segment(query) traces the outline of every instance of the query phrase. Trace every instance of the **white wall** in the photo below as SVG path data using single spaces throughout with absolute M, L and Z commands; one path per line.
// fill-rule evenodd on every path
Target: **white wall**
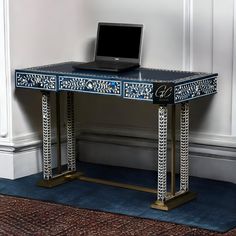
M 42 0 L 38 1 L 24 0 L 16 1 L 10 0 L 10 34 L 11 60 L 12 72 L 16 68 L 21 68 L 60 62 L 74 59 L 78 54 L 78 46 L 80 27 L 80 21 L 79 16 L 81 11 L 80 2 L 75 0 L 70 0 L 70 4 L 65 0 Z M 13 90 L 14 101 L 13 106 L 13 117 L 18 119 L 13 119 L 13 132 L 14 138 L 33 133 L 41 128 L 41 123 L 40 116 L 41 112 L 40 105 L 40 95 L 32 92 L 21 90 L 17 91 Z M 14 83 L 14 79 L 12 79 L 12 83 Z
M 236 163 L 234 149 L 227 149 L 236 146 L 235 136 L 236 132 L 236 104 L 235 51 L 236 39 L 235 34 L 236 12 L 233 0 L 220 1 L 216 0 L 181 1 L 177 0 L 168 1 L 164 0 L 98 0 L 9 0 L 10 61 L 12 77 L 11 81 L 12 91 L 12 114 L 12 143 L 23 148 L 30 142 L 38 145 L 41 138 L 41 124 L 40 93 L 14 89 L 14 69 L 71 60 L 89 60 L 93 58 L 94 41 L 98 21 L 141 23 L 145 24 L 142 60 L 143 66 L 171 69 L 183 69 L 219 73 L 219 93 L 211 98 L 205 98 L 191 103 L 191 141 L 193 148 L 192 159 L 196 168 L 192 167 L 192 173 L 196 175 L 228 180 L 236 182 L 236 175 L 232 173 L 230 177 L 198 172 L 199 163 L 207 164 L 208 159 L 214 157 L 216 163 L 226 160 Z M 117 98 L 88 95 L 77 95 L 76 107 L 78 107 L 79 129 L 83 131 L 81 137 L 84 141 L 81 145 L 81 158 L 85 160 L 92 160 L 92 155 L 86 153 L 88 141 L 95 144 L 99 141 L 93 139 L 94 135 L 101 134 L 106 137 L 99 142 L 108 143 L 109 137 L 120 137 L 116 141 L 120 146 L 124 146 L 128 136 L 134 143 L 144 137 L 149 150 L 145 155 L 144 147 L 139 142 L 141 164 L 132 163 L 133 166 L 149 168 L 153 166 L 153 154 L 148 154 L 151 149 L 154 154 L 154 147 L 148 144 L 155 142 L 156 130 L 156 106 L 143 102 L 125 101 Z M 125 159 L 132 155 L 132 149 L 123 151 L 112 145 L 110 153 L 118 151 L 123 154 Z M 105 150 L 100 148 L 100 156 L 105 156 Z M 97 160 L 106 163 L 111 156 L 106 158 Z M 220 154 L 216 151 L 223 146 L 224 152 Z M 116 164 L 116 160 L 109 159 L 109 162 Z M 195 156 L 204 156 L 205 159 L 199 159 Z M 218 173 L 217 164 L 214 171 Z M 201 146 L 196 151 L 196 145 Z M 146 166 L 142 164 L 146 161 Z
M 195 1 L 191 0 L 175 1 L 153 0 L 144 1 L 140 0 L 126 1 L 89 0 L 84 2 L 84 15 L 87 16 L 81 35 L 89 39 L 96 36 L 96 26 L 98 21 L 106 21 L 143 23 L 145 26 L 142 64 L 146 66 L 179 70 L 184 69 L 188 70 L 219 73 L 218 91 L 217 95 L 191 102 L 190 152 L 191 156 L 191 173 L 194 175 L 236 182 L 236 176 L 234 172 L 236 157 L 235 149 L 236 145 L 236 121 L 236 109 L 235 46 L 236 8 L 233 0 L 222 1 L 218 0 L 203 0 Z M 121 101 L 116 98 L 108 98 L 89 96 L 83 96 L 80 101 L 80 120 L 85 128 L 84 145 L 81 145 L 82 158 L 93 161 L 120 165 L 121 161 L 117 159 L 116 153 L 128 165 L 132 167 L 150 168 L 154 166 L 156 155 L 154 150 L 151 155 L 147 150 L 146 154 L 142 153 L 143 149 L 149 148 L 156 148 L 152 144 L 156 134 L 156 107 L 151 104 L 141 103 L 130 101 Z M 133 143 L 126 146 L 139 146 L 142 150 L 132 159 L 132 153 L 136 153 L 136 147 L 129 150 L 123 149 L 118 146 L 111 146 L 115 144 L 124 145 L 124 141 L 127 136 L 133 138 Z M 99 141 L 93 136 L 97 134 L 105 136 L 103 142 L 110 146 L 109 155 L 102 150 L 101 145 L 95 146 Z M 140 144 L 137 138 L 147 138 L 145 144 Z M 114 140 L 114 134 L 124 137 L 123 142 L 118 138 Z M 91 58 L 92 54 L 87 54 L 87 58 Z M 92 147 L 96 150 L 88 152 Z M 107 136 L 113 141 L 107 141 Z M 98 158 L 94 158 L 95 152 Z
M 44 0 L 40 1 L 22 0 L 18 1 L 8 0 L 1 1 L 0 15 L 2 23 L 0 29 L 1 45 L 1 56 L 4 55 L 3 62 L 1 60 L 1 67 L 7 71 L 1 70 L 1 75 L 4 79 L 1 82 L 1 115 L 0 130 L 2 137 L 0 137 L 1 144 L 0 157 L 0 163 L 11 163 L 0 165 L 0 176 L 12 178 L 17 177 L 34 172 L 40 169 L 38 165 L 39 161 L 35 162 L 31 169 L 27 167 L 29 171 L 21 172 L 16 169 L 20 169 L 24 170 L 26 168 L 17 168 L 20 158 L 17 159 L 17 152 L 34 148 L 34 152 L 31 153 L 32 159 L 38 160 L 39 147 L 41 139 L 41 104 L 39 92 L 34 92 L 22 90 L 15 90 L 14 77 L 14 70 L 17 68 L 22 68 L 76 59 L 78 52 L 78 40 L 80 25 L 80 21 L 78 16 L 83 14 L 80 1 L 71 0 L 69 5 L 67 0 Z M 21 163 L 27 166 L 29 162 L 25 160 Z M 8 113 L 4 112 L 4 108 L 8 110 Z M 5 95 L 8 91 L 10 96 Z M 8 84 L 4 86 L 6 80 Z M 6 168 L 6 166 L 11 166 L 11 168 Z M 5 50 L 3 55 L 2 50 Z M 4 129 L 8 128 L 6 132 Z M 29 158 L 31 156 L 26 154 Z
M 176 0 L 171 2 L 163 0 L 150 0 L 144 1 L 140 0 L 130 1 L 122 0 L 118 1 L 114 0 L 109 1 L 103 0 L 98 1 L 94 0 L 84 1 L 84 14 L 90 19 L 83 21 L 86 26 L 81 33 L 82 37 L 88 37 L 95 36 L 96 32 L 96 26 L 98 21 L 109 21 L 143 23 L 145 27 L 142 64 L 146 66 L 162 68 L 179 69 L 184 69 L 184 59 L 190 60 L 190 65 L 187 69 L 199 71 L 216 72 L 220 73 L 219 84 L 219 93 L 213 98 L 206 98 L 192 103 L 191 118 L 192 124 L 191 131 L 210 134 L 231 135 L 231 114 L 232 106 L 231 101 L 232 97 L 231 92 L 232 81 L 233 19 L 233 0 L 223 1 L 214 1 L 214 10 L 212 0 L 193 1 L 193 10 L 190 9 L 190 18 L 183 16 L 184 4 L 188 5 L 190 1 L 182 1 Z M 86 116 L 86 121 L 94 124 L 94 117 L 97 116 L 97 122 L 102 123 L 105 117 L 107 123 L 129 125 L 139 127 L 146 127 L 151 129 L 156 121 L 156 117 L 152 116 L 153 106 L 131 102 L 117 102 L 114 109 L 113 101 L 109 102 L 102 98 L 98 98 L 97 105 L 100 101 L 104 106 L 95 106 L 90 108 L 90 118 Z M 112 108 L 112 114 L 110 118 L 103 115 L 104 111 Z M 116 110 L 118 114 L 124 113 L 125 118 L 116 119 Z M 185 22 L 189 20 L 190 29 L 183 27 Z M 190 50 L 186 50 L 186 44 L 190 44 Z M 88 101 L 92 104 L 94 99 L 92 98 Z
M 84 1 L 84 14 L 86 18 L 79 17 L 84 26 L 83 30 L 80 34 L 88 42 L 95 38 L 97 23 L 98 21 L 138 23 L 144 24 L 144 37 L 142 59 L 142 65 L 152 67 L 182 69 L 182 58 L 183 51 L 182 47 L 183 37 L 183 7 L 178 0 L 171 1 L 171 4 L 164 0 L 150 0 L 146 1 L 138 0 L 133 1 L 119 0 L 121 1 L 112 0 L 108 2 L 105 0 L 96 1 L 94 0 Z M 94 97 L 87 97 L 81 103 L 81 109 L 85 108 L 87 113 L 85 117 L 83 115 L 85 111 L 81 111 L 81 119 L 89 126 L 96 124 L 97 125 L 108 126 L 106 125 L 129 126 L 134 127 L 134 129 L 145 128 L 151 128 L 156 124 L 155 107 L 149 104 L 124 101 L 114 98 L 107 99 L 102 97 L 97 97 L 95 102 Z M 92 58 L 92 52 L 86 58 Z M 89 110 L 86 108 L 90 106 Z

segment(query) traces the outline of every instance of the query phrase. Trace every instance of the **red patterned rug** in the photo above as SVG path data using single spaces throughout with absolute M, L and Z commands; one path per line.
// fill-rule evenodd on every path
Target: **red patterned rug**
M 158 221 L 138 218 L 115 214 L 82 209 L 56 204 L 33 200 L 0 195 L 0 235 L 30 236 L 35 235 L 39 236 L 50 235 L 86 235 L 91 236 L 95 235 L 104 236 L 108 235 L 121 236 L 129 235 L 146 236 L 152 235 L 171 236 L 186 236 L 190 235 L 199 236 L 205 236 L 212 235 L 216 236 L 220 235 L 227 236 L 236 236 L 236 229 L 235 229 L 223 234 L 191 227 Z

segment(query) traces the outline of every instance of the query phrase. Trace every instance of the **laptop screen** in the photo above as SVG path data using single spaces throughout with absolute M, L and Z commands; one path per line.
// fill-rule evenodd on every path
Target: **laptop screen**
M 127 58 L 131 59 L 135 59 L 139 62 L 141 43 L 142 30 L 143 26 L 142 25 L 128 24 L 99 23 L 97 39 L 96 52 L 96 57 L 111 57 L 115 59 L 120 58 L 118 59 L 123 59 Z

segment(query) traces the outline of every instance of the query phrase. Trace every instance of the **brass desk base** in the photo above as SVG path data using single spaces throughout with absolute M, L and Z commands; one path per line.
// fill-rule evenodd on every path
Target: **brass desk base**
M 70 181 L 78 179 L 82 174 L 81 172 L 74 172 L 68 171 L 58 175 L 54 176 L 54 177 L 48 180 L 43 180 L 39 181 L 37 185 L 41 187 L 51 188 L 62 184 Z
M 89 177 L 88 177 L 82 174 L 84 173 L 78 172 L 65 172 L 60 175 L 55 176 L 52 178 L 48 180 L 41 180 L 38 184 L 38 186 L 42 187 L 51 188 L 62 184 L 73 180 L 78 180 L 93 183 L 106 185 L 116 187 L 128 189 L 138 191 L 151 193 L 153 194 L 157 194 L 157 190 L 151 188 L 123 183 L 107 180 Z M 168 200 L 164 201 L 165 202 L 157 201 L 151 205 L 151 208 L 167 211 L 177 207 L 196 198 L 196 193 L 190 192 L 180 193 L 176 193 L 176 196 L 172 196 L 169 192 L 167 194 Z
M 175 197 L 169 192 L 167 192 L 167 196 L 169 199 L 164 202 L 164 203 L 160 201 L 157 201 L 151 205 L 151 208 L 167 211 L 177 207 L 192 200 L 196 198 L 197 194 L 192 192 L 176 193 Z M 117 182 L 101 179 L 93 178 L 82 175 L 81 174 L 78 178 L 79 180 L 93 183 L 106 185 L 116 187 L 128 189 L 137 191 L 146 192 L 150 193 L 157 194 L 157 190 L 155 189 L 134 185 Z
M 152 204 L 151 207 L 152 208 L 156 209 L 161 210 L 167 211 L 177 207 L 186 203 L 196 198 L 197 194 L 192 192 L 186 192 L 181 194 L 180 194 L 173 197 L 163 202 L 161 201 L 157 201 Z
M 82 181 L 89 182 L 93 183 L 106 185 L 116 187 L 128 189 L 138 191 L 151 193 L 156 194 L 157 190 L 155 189 L 150 188 L 141 186 L 128 184 L 112 181 L 101 179 L 88 177 L 83 175 L 79 176 L 78 179 Z

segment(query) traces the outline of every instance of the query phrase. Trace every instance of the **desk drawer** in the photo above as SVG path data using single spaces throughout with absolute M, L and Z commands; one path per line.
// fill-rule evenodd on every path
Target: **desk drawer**
M 90 78 L 84 78 L 65 76 L 59 76 L 59 90 L 64 91 L 70 91 L 99 94 L 106 95 L 112 95 L 121 96 L 121 83 L 120 81 L 112 80 L 94 79 Z
M 195 81 L 191 82 L 185 83 L 175 86 L 174 95 L 175 93 L 174 102 L 177 103 L 194 99 L 205 96 L 213 94 L 217 92 L 217 78 L 213 77 L 214 78 L 208 78 Z
M 57 82 L 56 77 L 55 75 L 45 74 L 39 73 L 41 74 L 36 73 L 26 72 L 21 72 L 17 71 L 16 74 L 15 79 L 16 77 L 16 87 L 23 88 L 37 89 L 41 90 L 56 91 L 57 89 Z
M 152 101 L 153 101 L 153 84 L 151 83 L 132 82 L 124 82 L 123 87 L 123 97 L 127 99 L 137 100 Z

